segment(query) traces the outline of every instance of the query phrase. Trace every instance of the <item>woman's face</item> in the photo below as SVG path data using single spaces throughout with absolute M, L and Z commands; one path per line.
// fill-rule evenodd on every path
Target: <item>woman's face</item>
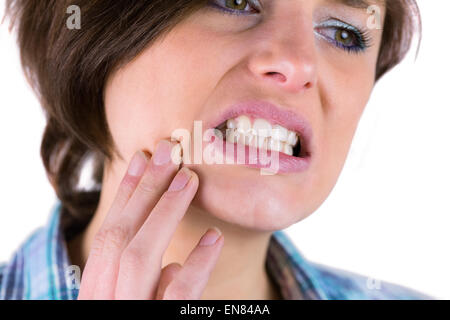
M 153 152 L 159 139 L 170 139 L 174 130 L 183 128 L 193 132 L 194 121 L 201 121 L 203 132 L 222 121 L 232 105 L 246 103 L 251 105 L 228 114 L 233 118 L 242 115 L 240 125 L 266 124 L 262 119 L 273 125 L 278 124 L 299 134 L 303 157 L 308 156 L 304 166 L 289 165 L 299 160 L 293 155 L 280 154 L 280 167 L 287 166 L 289 170 L 272 175 L 262 175 L 260 169 L 241 164 L 206 164 L 203 158 L 201 164 L 184 164 L 196 172 L 200 179 L 199 190 L 192 204 L 225 221 L 260 230 L 276 230 L 285 228 L 306 217 L 319 207 L 333 188 L 344 163 L 358 122 L 374 85 L 376 65 L 382 30 L 369 27 L 376 19 L 363 7 L 350 7 L 363 1 L 321 0 L 241 1 L 213 0 L 211 6 L 207 6 L 186 19 L 110 77 L 105 90 L 105 105 L 108 124 L 116 145 L 126 160 L 130 159 L 136 150 L 142 149 Z M 296 127 L 296 117 L 310 129 L 310 136 Z M 264 103 L 275 105 L 279 113 L 267 108 Z M 204 147 L 210 143 L 203 141 Z M 381 9 L 382 19 L 385 11 Z

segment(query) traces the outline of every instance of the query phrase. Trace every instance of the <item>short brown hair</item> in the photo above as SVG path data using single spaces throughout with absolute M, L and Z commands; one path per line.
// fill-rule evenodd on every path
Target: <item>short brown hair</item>
M 205 4 L 206 0 L 154 0 L 150 1 L 84 0 L 6 0 L 6 17 L 10 17 L 10 28 L 16 28 L 22 66 L 27 79 L 37 95 L 45 112 L 47 123 L 41 145 L 41 155 L 49 180 L 62 204 L 62 223 L 67 241 L 84 228 L 93 216 L 99 201 L 100 189 L 80 190 L 78 184 L 81 171 L 89 158 L 94 160 L 93 181 L 101 185 L 105 160 L 111 160 L 116 149 L 107 125 L 103 96 L 105 82 L 113 71 L 134 58 L 156 39 L 166 33 L 185 17 Z M 376 80 L 401 61 L 410 47 L 414 32 L 420 21 L 417 5 L 414 0 L 388 0 L 382 41 L 376 71 Z M 67 16 L 66 9 L 74 4 L 81 8 L 82 30 L 70 30 L 65 27 Z

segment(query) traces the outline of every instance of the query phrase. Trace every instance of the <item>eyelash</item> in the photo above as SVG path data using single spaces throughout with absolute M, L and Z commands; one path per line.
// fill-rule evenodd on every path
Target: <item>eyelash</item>
M 235 16 L 251 15 L 254 13 L 242 13 L 246 11 L 235 10 L 227 8 L 222 5 L 218 4 L 221 0 L 208 0 L 208 5 L 217 9 L 218 9 L 223 13 Z M 250 7 L 257 12 L 258 12 L 258 6 L 253 2 L 258 0 L 247 0 L 248 4 L 249 8 Z
M 318 26 L 317 29 L 333 29 L 337 32 L 338 31 L 343 31 L 350 32 L 351 36 L 355 38 L 356 45 L 352 46 L 346 46 L 342 44 L 331 38 L 319 33 L 319 36 L 323 37 L 327 41 L 333 44 L 337 47 L 346 51 L 350 53 L 359 53 L 363 52 L 372 45 L 372 40 L 369 31 L 365 29 L 359 29 L 344 22 L 331 17 L 328 17 L 327 21 L 321 25 Z
M 331 17 L 328 17 L 329 20 L 322 25 L 319 25 L 318 29 L 330 28 L 339 31 L 345 31 L 350 33 L 356 40 L 357 46 L 346 46 L 330 38 L 319 33 L 319 35 L 327 41 L 331 43 L 338 48 L 344 50 L 349 53 L 360 53 L 364 51 L 371 46 L 371 39 L 368 30 L 360 30 L 342 21 L 335 19 Z M 252 15 L 255 13 L 238 10 L 235 10 L 227 8 L 218 3 L 225 0 L 209 0 L 208 5 L 209 6 L 219 10 L 223 14 L 234 16 L 245 16 Z M 258 13 L 259 7 L 254 1 L 258 0 L 247 0 L 248 6 Z

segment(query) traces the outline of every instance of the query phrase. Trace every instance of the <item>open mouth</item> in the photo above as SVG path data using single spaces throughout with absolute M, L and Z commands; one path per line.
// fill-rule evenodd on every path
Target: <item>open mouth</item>
M 255 118 L 245 115 L 241 115 L 234 118 L 230 118 L 215 128 L 222 133 L 222 136 L 227 142 L 256 148 L 260 150 L 269 150 L 282 153 L 291 157 L 302 158 L 307 156 L 302 137 L 299 133 L 288 129 L 278 124 L 274 124 L 263 118 Z

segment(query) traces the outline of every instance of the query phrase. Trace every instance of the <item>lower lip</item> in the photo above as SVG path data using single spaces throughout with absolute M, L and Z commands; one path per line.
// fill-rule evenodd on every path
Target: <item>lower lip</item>
M 305 157 L 298 157 L 290 156 L 284 153 L 270 150 L 262 151 L 256 148 L 235 143 L 230 143 L 223 139 L 214 136 L 214 146 L 216 150 L 223 153 L 224 159 L 226 159 L 226 150 L 228 150 L 234 158 L 232 164 L 241 164 L 251 168 L 265 169 L 270 170 L 271 166 L 271 163 L 265 164 L 264 157 L 261 158 L 260 152 L 267 154 L 267 158 L 271 159 L 272 155 L 276 160 L 278 157 L 278 164 L 276 173 L 296 173 L 306 171 L 311 163 L 311 156 L 309 155 Z M 243 149 L 240 151 L 243 156 L 238 155 L 238 147 Z M 245 151 L 245 153 L 241 151 Z

